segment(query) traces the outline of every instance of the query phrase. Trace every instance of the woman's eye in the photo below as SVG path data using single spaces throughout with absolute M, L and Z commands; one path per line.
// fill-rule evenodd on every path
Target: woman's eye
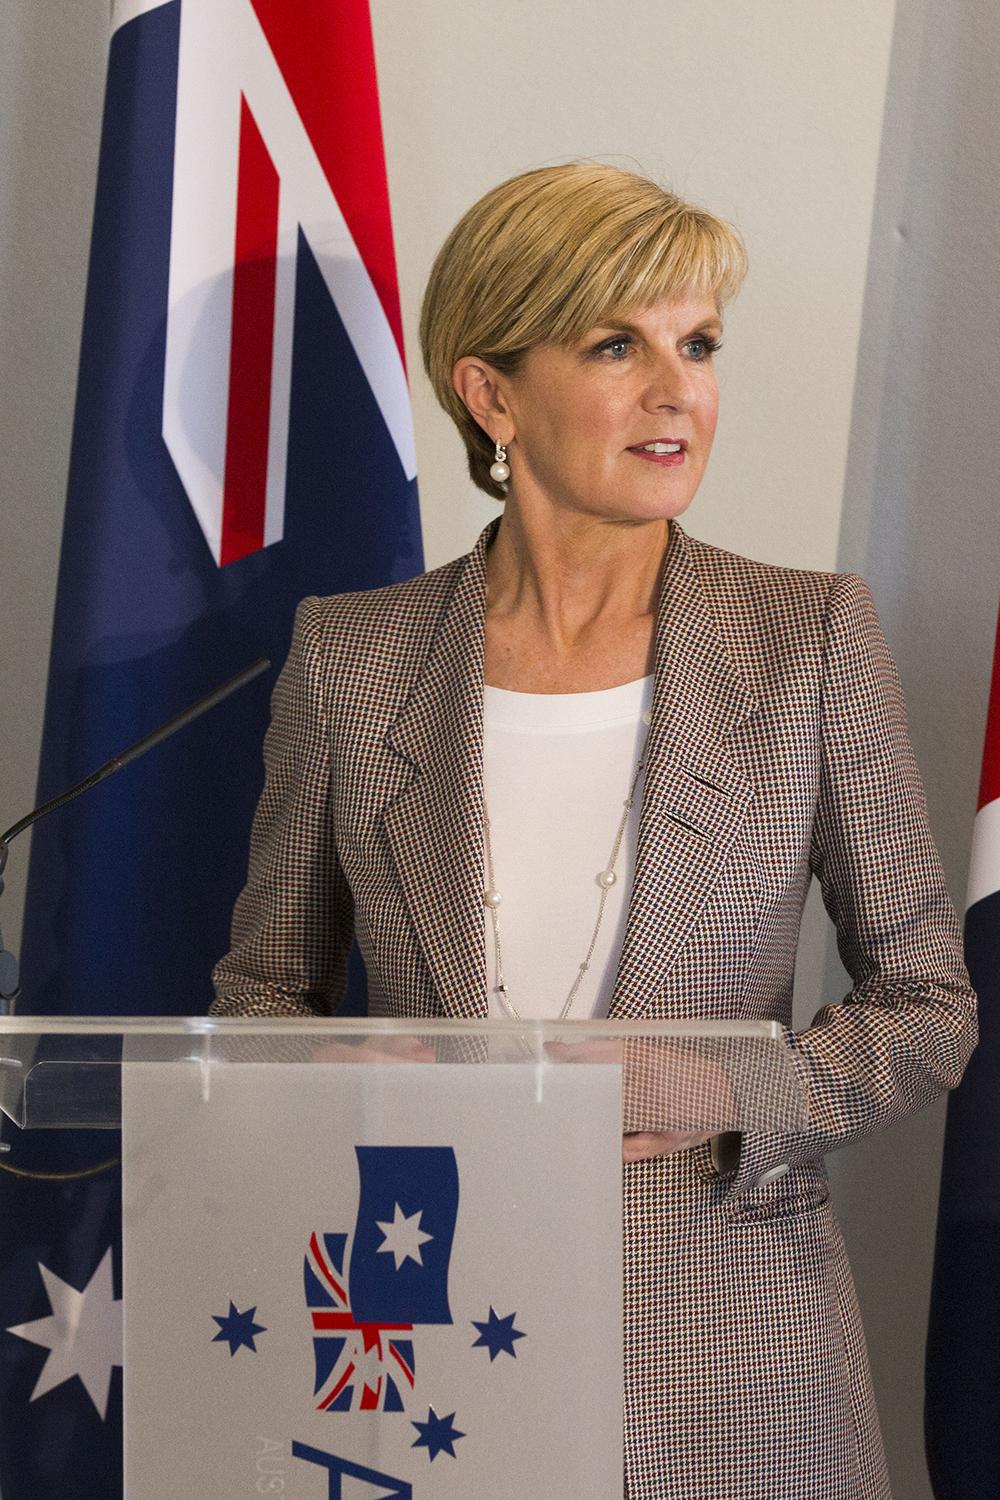
M 607 341 L 599 347 L 599 352 L 609 354 L 614 362 L 620 362 L 626 357 L 632 346 L 632 340 L 624 335 Z
M 687 341 L 685 346 L 694 362 L 703 362 L 711 358 L 721 347 L 721 342 L 706 336 L 700 336 Z

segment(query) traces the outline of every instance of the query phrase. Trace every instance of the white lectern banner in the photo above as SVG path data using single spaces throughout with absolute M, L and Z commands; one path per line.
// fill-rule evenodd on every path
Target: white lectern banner
M 287 1496 L 299 1500 L 517 1500 L 622 1495 L 621 1110 L 619 1069 L 603 1065 L 199 1064 L 192 1062 L 124 1066 L 125 1492 L 131 1500 Z

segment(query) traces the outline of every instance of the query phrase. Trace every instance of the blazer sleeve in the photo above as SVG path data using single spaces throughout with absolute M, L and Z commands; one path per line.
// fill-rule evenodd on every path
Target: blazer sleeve
M 824 1005 L 804 1032 L 784 1031 L 808 1103 L 809 1128 L 798 1134 L 745 1133 L 740 1139 L 738 1161 L 728 1171 L 728 1197 L 738 1197 L 765 1180 L 897 1121 L 958 1084 L 977 1040 L 976 999 L 964 964 L 960 928 L 929 827 L 924 793 L 908 732 L 899 677 L 884 638 L 867 584 L 855 575 L 839 575 L 828 598 L 822 687 L 820 784 L 809 861 L 836 929 L 840 955 L 853 986 L 841 1003 Z M 724 1165 L 725 1150 L 716 1152 L 717 1165 Z
M 343 998 L 354 925 L 353 899 L 337 855 L 327 703 L 330 666 L 319 623 L 320 602 L 310 597 L 301 603 L 296 613 L 290 652 L 273 691 L 271 721 L 264 742 L 265 782 L 252 825 L 248 878 L 234 909 L 230 951 L 212 971 L 216 995 L 209 1012 L 214 1015 L 283 1016 L 332 1014 Z

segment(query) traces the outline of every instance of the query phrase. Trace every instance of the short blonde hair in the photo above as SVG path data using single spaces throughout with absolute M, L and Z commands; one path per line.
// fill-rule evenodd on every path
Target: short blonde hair
M 466 446 L 471 477 L 477 486 L 495 498 L 504 499 L 504 490 L 488 475 L 495 449 L 452 386 L 452 372 L 458 358 L 476 355 L 502 373 L 514 374 L 528 349 L 542 343 L 569 344 L 596 325 L 684 294 L 713 297 L 720 307 L 738 291 L 746 272 L 746 250 L 733 227 L 642 176 L 604 164 L 580 162 L 523 172 L 495 187 L 470 208 L 451 231 L 434 261 L 421 308 L 420 336 L 424 365 L 438 400 L 456 424 Z

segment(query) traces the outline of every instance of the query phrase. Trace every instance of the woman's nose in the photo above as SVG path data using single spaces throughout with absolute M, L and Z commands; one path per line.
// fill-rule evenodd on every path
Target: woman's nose
M 681 411 L 689 410 L 694 401 L 694 385 L 689 367 L 679 355 L 670 354 L 659 361 L 649 384 L 647 395 L 651 409 L 662 409 L 666 407 Z

